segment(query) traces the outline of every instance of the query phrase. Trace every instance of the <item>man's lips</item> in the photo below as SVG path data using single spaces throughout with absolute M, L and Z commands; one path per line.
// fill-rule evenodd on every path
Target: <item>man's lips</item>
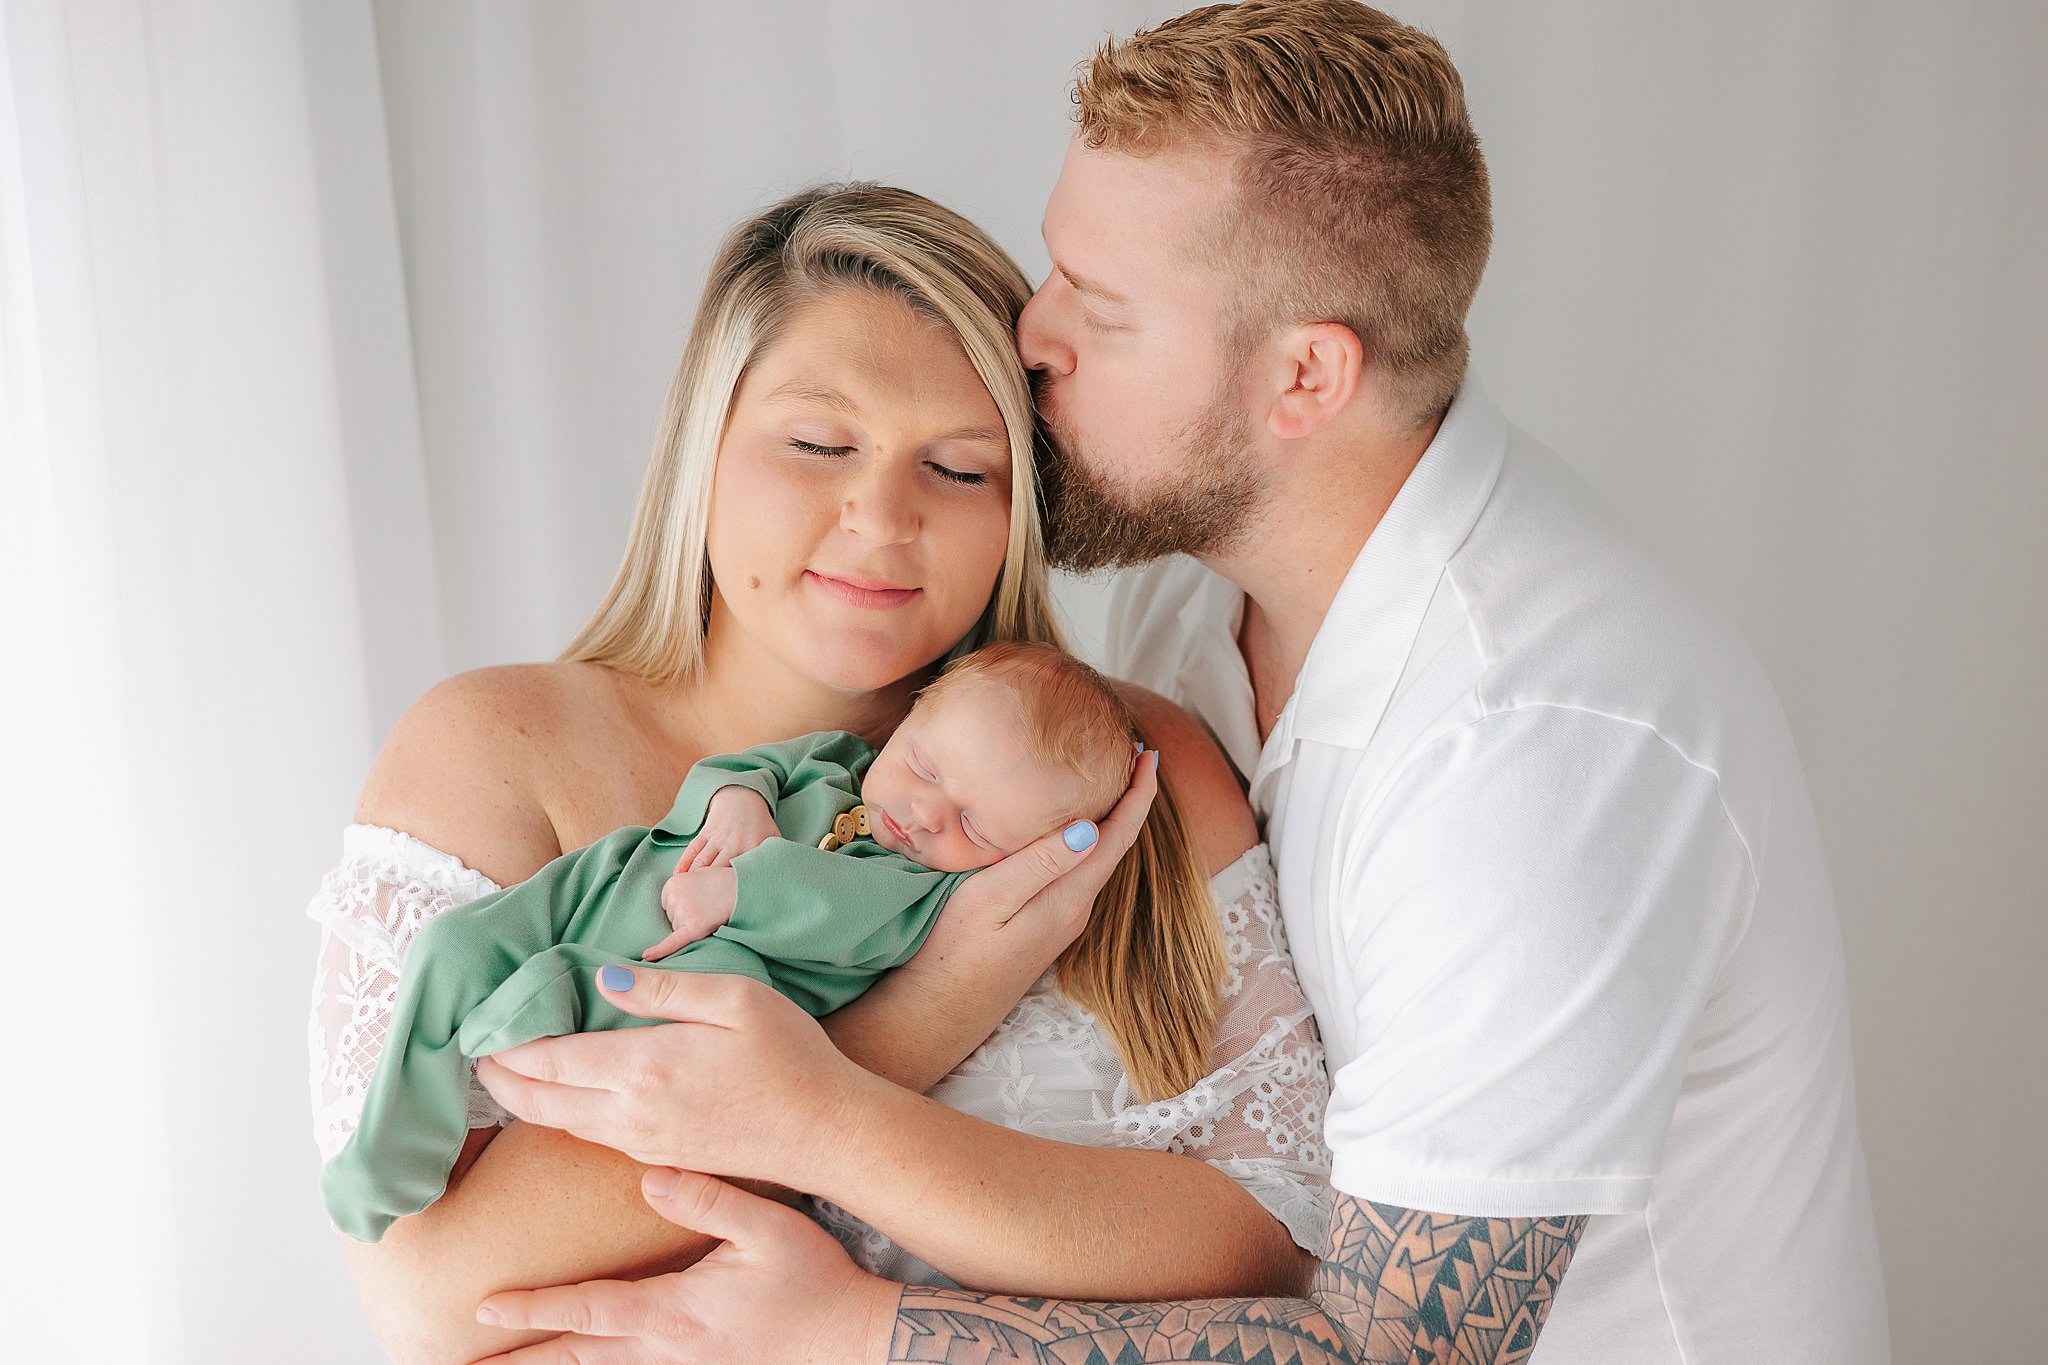
M 885 581 L 854 576 L 827 575 L 808 569 L 803 573 L 805 581 L 834 597 L 860 607 L 884 609 L 903 605 L 919 595 L 923 589 L 901 587 Z

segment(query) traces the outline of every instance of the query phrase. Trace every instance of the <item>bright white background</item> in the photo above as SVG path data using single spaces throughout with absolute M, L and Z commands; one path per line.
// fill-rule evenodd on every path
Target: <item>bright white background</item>
M 439 0 L 0 0 L 0 821 L 10 942 L 8 1063 L 0 1072 L 0 1358 L 33 1362 L 375 1360 L 315 1195 L 302 1026 L 316 930 L 298 912 L 328 862 L 373 749 L 410 697 L 455 669 L 554 654 L 614 569 L 661 395 L 719 233 L 769 199 L 821 176 L 899 182 L 962 209 L 1042 274 L 1036 219 L 1065 142 L 1065 79 L 1096 38 L 1168 15 L 1174 3 L 444 3 Z M 1495 179 L 1498 242 L 1474 320 L 1477 366 L 1507 411 L 1574 461 L 1748 634 L 1780 687 L 1809 771 L 1835 874 L 1851 971 L 1861 1106 L 1900 1361 L 2036 1359 L 2047 1061 L 2037 1013 L 2048 956 L 2048 722 L 2035 692 L 2048 672 L 2048 92 L 2048 11 L 2033 2 L 1412 3 L 1396 11 L 1442 36 L 1462 69 Z

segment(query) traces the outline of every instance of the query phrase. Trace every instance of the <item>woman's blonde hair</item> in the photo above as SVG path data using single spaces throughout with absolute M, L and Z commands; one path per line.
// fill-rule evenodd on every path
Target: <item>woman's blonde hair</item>
M 712 485 L 718 451 L 742 377 L 803 307 L 837 289 L 860 288 L 885 292 L 949 332 L 962 348 L 999 409 L 1009 437 L 1012 475 L 1008 550 L 987 609 L 946 658 L 958 658 L 992 641 L 1034 641 L 1064 649 L 1050 603 L 1036 459 L 1041 434 L 1013 337 L 1016 319 L 1033 291 L 1020 270 L 1001 248 L 965 218 L 913 192 L 870 184 L 816 187 L 793 195 L 736 228 L 719 250 L 669 391 L 621 567 L 601 605 L 560 658 L 605 664 L 654 682 L 689 681 L 702 669 L 712 583 L 706 551 Z M 1177 1094 L 1206 1074 L 1224 962 L 1220 933 L 1204 873 L 1164 781 L 1138 840 L 1098 898 L 1088 925 L 1059 961 L 1062 986 L 1105 1024 L 1137 1089 L 1150 1099 Z

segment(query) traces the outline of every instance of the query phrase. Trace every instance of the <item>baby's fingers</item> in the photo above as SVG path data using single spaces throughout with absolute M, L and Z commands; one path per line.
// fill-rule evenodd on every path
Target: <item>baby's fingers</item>
M 693 860 L 705 843 L 705 832 L 701 831 L 686 845 L 674 869 L 677 874 L 690 870 Z
M 655 962 L 667 957 L 689 943 L 695 941 L 696 935 L 684 931 L 678 930 L 643 952 L 640 956 L 641 961 Z

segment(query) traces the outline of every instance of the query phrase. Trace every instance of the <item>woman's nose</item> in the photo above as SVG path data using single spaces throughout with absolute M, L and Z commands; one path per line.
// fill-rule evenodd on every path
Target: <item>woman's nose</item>
M 883 460 L 872 460 L 869 468 L 845 490 L 840 517 L 841 528 L 872 545 L 883 546 L 907 543 L 917 537 L 920 521 L 912 502 L 913 492 L 904 486 L 904 479 L 885 467 Z
M 1016 331 L 1019 354 L 1028 369 L 1048 371 L 1062 377 L 1071 374 L 1075 367 L 1075 355 L 1071 347 L 1062 341 L 1053 325 L 1054 311 L 1051 297 L 1058 275 L 1050 275 L 1034 294 L 1019 315 Z

